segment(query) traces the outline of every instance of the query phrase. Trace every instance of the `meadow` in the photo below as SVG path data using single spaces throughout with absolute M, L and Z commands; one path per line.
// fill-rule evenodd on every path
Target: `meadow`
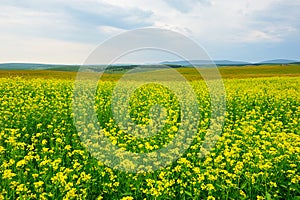
M 271 77 L 294 77 L 300 76 L 300 64 L 290 64 L 286 66 L 278 65 L 261 65 L 257 66 L 253 65 L 247 66 L 236 66 L 220 67 L 219 69 L 220 73 L 224 79 L 235 79 L 248 78 Z M 70 79 L 75 80 L 77 72 L 68 68 L 62 68 L 59 70 L 11 70 L 7 69 L 3 70 L 0 70 L 0 77 L 6 78 L 7 77 L 22 77 L 26 79 L 38 78 L 47 79 Z M 176 68 L 176 70 L 184 76 L 187 80 L 191 81 L 198 80 L 202 80 L 196 69 L 187 67 L 188 68 Z M 111 81 L 115 81 L 121 78 L 126 71 L 120 71 L 113 73 L 104 73 L 101 79 Z M 210 69 L 202 69 L 205 70 L 210 71 Z M 75 68 L 76 71 L 79 68 Z
M 231 67 L 220 69 L 226 90 L 226 117 L 222 132 L 214 148 L 204 158 L 198 156 L 210 122 L 210 97 L 204 81 L 197 78 L 192 69 L 178 69 L 190 82 L 199 102 L 199 124 L 190 146 L 179 158 L 165 167 L 151 172 L 140 171 L 132 173 L 112 168 L 96 158 L 86 148 L 74 123 L 72 104 L 75 72 L 23 71 L 11 71 L 8 78 L 7 71 L 1 71 L 0 90 L 0 199 L 158 199 L 300 199 L 300 128 L 299 124 L 300 112 L 300 74 L 298 66 L 289 66 L 285 71 L 283 66 L 267 66 L 258 72 L 254 72 L 258 65 L 243 68 Z M 111 109 L 112 91 L 121 75 L 117 74 L 107 75 L 99 83 L 95 101 L 98 120 L 105 136 L 113 144 L 129 152 L 140 153 L 153 152 L 168 144 L 175 137 L 180 126 L 180 104 L 176 96 L 168 89 L 157 84 L 149 84 L 139 88 L 130 99 L 129 114 L 134 123 L 144 127 L 152 123 L 149 110 L 151 105 L 160 104 L 166 108 L 165 124 L 160 131 L 150 137 L 140 138 L 132 135 L 130 131 L 121 130 L 113 117 Z M 88 129 L 95 130 L 91 124 Z

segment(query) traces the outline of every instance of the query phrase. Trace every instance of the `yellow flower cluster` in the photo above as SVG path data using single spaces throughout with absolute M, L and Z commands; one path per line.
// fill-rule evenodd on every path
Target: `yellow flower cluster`
M 78 133 L 74 124 L 72 108 L 73 84 L 72 80 L 7 78 L 0 78 L 0 199 L 140 199 L 290 199 L 300 195 L 300 128 L 299 124 L 300 114 L 300 77 L 272 78 L 225 80 L 227 109 L 223 131 L 212 151 L 204 158 L 199 157 L 206 149 L 201 147 L 205 137 L 212 134 L 206 131 L 210 124 L 215 123 L 210 121 L 210 97 L 205 82 L 201 81 L 190 82 L 198 99 L 199 115 L 199 126 L 193 130 L 196 134 L 188 149 L 178 159 L 161 169 L 151 172 L 129 173 L 108 167 L 111 163 L 105 163 L 92 156 L 100 152 L 89 152 L 80 137 L 90 131 L 98 133 L 95 124 L 91 123 Z M 147 84 L 137 89 L 131 97 L 127 107 L 117 104 L 115 108 L 119 113 L 124 113 L 124 119 L 131 119 L 125 125 L 115 119 L 111 106 L 113 102 L 112 95 L 116 82 L 99 82 L 95 104 L 98 120 L 98 125 L 102 127 L 101 135 L 89 138 L 89 145 L 97 147 L 103 143 L 92 143 L 102 137 L 106 137 L 114 145 L 120 149 L 137 154 L 150 153 L 165 147 L 177 136 L 183 125 L 180 100 L 171 90 L 158 84 Z M 128 158 L 121 160 L 116 156 L 116 163 L 124 168 L 133 169 L 137 166 Z M 82 119 L 89 120 L 89 114 L 82 110 Z M 153 162 L 153 167 L 161 165 Z M 83 94 L 81 103 L 85 104 Z M 175 150 L 169 154 L 177 154 Z M 189 111 L 192 117 L 193 112 Z

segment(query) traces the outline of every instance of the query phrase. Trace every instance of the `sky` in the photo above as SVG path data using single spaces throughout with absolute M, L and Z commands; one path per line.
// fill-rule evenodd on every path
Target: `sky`
M 300 1 L 296 0 L 142 0 L 57 0 L 1 0 L 0 9 L 0 63 L 17 62 L 75 64 L 82 64 L 93 51 L 103 42 L 125 31 L 149 27 L 161 28 L 175 31 L 186 36 L 201 45 L 212 59 L 239 60 L 253 62 L 274 59 L 287 59 L 300 60 Z

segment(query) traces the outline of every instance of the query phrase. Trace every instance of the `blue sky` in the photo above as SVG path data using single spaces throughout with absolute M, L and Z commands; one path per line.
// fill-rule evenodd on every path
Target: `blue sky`
M 26 62 L 49 63 L 82 64 L 90 53 L 103 41 L 125 31 L 145 27 L 155 27 L 173 30 L 193 39 L 205 49 L 212 59 L 220 59 L 241 60 L 253 62 L 271 59 L 282 58 L 300 60 L 300 1 L 290 0 L 180 0 L 126 0 L 122 1 L 116 0 L 42 0 L 26 0 L 22 1 L 16 0 L 2 0 L 0 7 L 0 53 L 1 51 L 0 62 Z

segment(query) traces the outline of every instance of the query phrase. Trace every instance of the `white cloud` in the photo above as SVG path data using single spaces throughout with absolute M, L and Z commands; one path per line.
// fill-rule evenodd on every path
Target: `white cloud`
M 272 35 L 262 31 L 258 30 L 254 30 L 249 33 L 245 37 L 241 38 L 242 41 L 249 42 L 278 42 L 282 41 L 282 40 L 279 35 Z
M 180 12 L 184 13 L 188 13 L 194 9 L 195 8 L 199 7 L 199 4 L 207 6 L 210 6 L 211 4 L 212 3 L 208 0 L 162 0 L 165 2 L 171 7 L 174 8 Z
M 118 34 L 127 30 L 111 26 L 99 26 L 98 29 L 100 32 L 101 33 L 103 33 L 107 35 L 108 36 L 110 36 Z
M 89 54 L 94 50 L 95 46 L 91 45 L 74 42 L 70 42 L 52 39 L 46 38 L 29 37 L 25 36 L 21 37 L 18 35 L 14 35 L 0 34 L 0 51 L 1 53 L 0 62 L 25 62 L 48 63 L 75 64 L 82 64 Z
M 83 50 L 97 45 L 109 37 L 127 30 L 151 26 L 170 29 L 181 33 L 192 38 L 201 44 L 215 47 L 214 53 L 218 51 L 218 47 L 223 50 L 237 44 L 244 44 L 285 43 L 294 40 L 300 42 L 298 38 L 300 31 L 300 2 L 292 0 L 247 0 L 243 1 L 235 0 L 174 0 L 147 0 L 143 1 L 137 0 L 89 0 L 85 1 L 77 0 L 47 0 L 43 1 L 35 0 L 22 1 L 14 0 L 3 0 L 0 9 L 1 46 L 2 50 L 9 49 L 10 53 L 6 52 L 5 57 L 1 56 L 5 61 L 29 58 L 34 59 L 34 56 L 27 57 L 24 55 L 33 55 L 16 47 L 20 44 L 25 47 L 32 47 L 40 49 L 45 53 L 36 54 L 35 60 L 43 60 L 51 62 L 58 58 L 59 63 L 64 59 L 55 53 L 53 45 L 70 49 L 74 49 L 74 56 L 65 59 L 71 62 L 72 57 L 82 58 L 87 50 Z M 41 48 L 40 39 L 54 50 L 48 53 Z M 31 44 L 22 42 L 26 38 L 30 38 Z M 78 62 L 78 60 L 73 60 L 72 62 Z M 59 48 L 58 52 L 63 53 Z M 232 50 L 232 54 L 237 53 Z

